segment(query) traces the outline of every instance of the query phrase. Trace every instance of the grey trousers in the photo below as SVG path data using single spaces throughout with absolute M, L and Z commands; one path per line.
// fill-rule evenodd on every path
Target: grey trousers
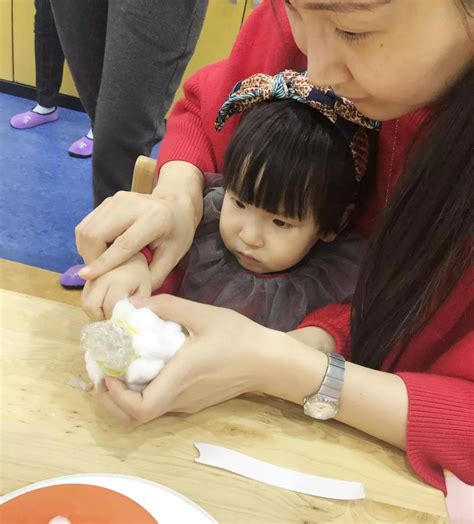
M 64 56 L 55 25 L 53 15 L 51 8 L 50 0 L 35 0 L 35 18 L 34 22 L 35 44 L 36 90 L 36 102 L 44 107 L 55 107 L 57 103 L 57 99 L 63 76 Z
M 83 105 L 92 122 L 94 134 L 93 171 L 94 206 L 118 191 L 130 189 L 135 160 L 140 155 L 149 155 L 154 144 L 163 137 L 164 129 L 164 117 L 169 108 L 188 62 L 191 57 L 201 30 L 207 7 L 208 0 L 51 0 L 56 25 L 63 49 Z

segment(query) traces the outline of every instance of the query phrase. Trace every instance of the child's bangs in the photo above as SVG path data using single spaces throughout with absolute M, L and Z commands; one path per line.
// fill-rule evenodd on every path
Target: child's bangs
M 306 165 L 303 170 L 302 162 L 292 158 L 291 151 L 281 151 L 282 146 L 285 150 L 285 144 L 277 144 L 280 150 L 278 154 L 271 155 L 268 150 L 248 152 L 243 161 L 229 155 L 224 181 L 225 187 L 244 203 L 252 205 L 273 214 L 301 220 L 312 214 L 313 208 L 310 188 L 313 175 Z

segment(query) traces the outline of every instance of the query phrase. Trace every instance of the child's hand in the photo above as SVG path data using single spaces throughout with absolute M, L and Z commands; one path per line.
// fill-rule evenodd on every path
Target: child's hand
M 151 277 L 147 262 L 143 254 L 138 253 L 127 262 L 94 280 L 86 282 L 82 295 L 81 305 L 85 312 L 92 320 L 97 321 L 103 320 L 111 317 L 114 306 L 119 300 L 133 296 L 137 296 L 147 298 L 151 296 Z

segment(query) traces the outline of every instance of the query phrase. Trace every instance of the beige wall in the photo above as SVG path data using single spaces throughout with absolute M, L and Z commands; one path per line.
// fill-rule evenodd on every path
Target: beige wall
M 13 80 L 12 33 L 12 0 L 0 0 L 0 79 L 11 81 Z

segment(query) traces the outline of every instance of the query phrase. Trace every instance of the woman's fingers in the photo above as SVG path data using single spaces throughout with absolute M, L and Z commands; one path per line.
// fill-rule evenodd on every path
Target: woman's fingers
M 82 220 L 75 228 L 76 244 L 79 253 L 82 257 L 86 264 L 91 262 L 103 253 L 107 248 L 108 243 L 110 243 L 133 223 L 134 219 L 130 212 L 133 206 L 125 206 L 119 215 L 115 212 L 118 194 L 114 197 L 108 198 Z
M 132 425 L 137 422 L 133 419 L 119 407 L 112 397 L 106 386 L 104 386 L 97 391 L 96 395 L 99 401 L 102 405 L 108 412 L 122 423 L 128 425 Z
M 195 334 L 201 332 L 203 328 L 208 327 L 212 318 L 213 310 L 216 314 L 225 314 L 226 310 L 212 306 L 201 304 L 170 295 L 163 294 L 146 300 L 133 298 L 132 301 L 137 307 L 147 307 L 160 317 L 167 320 L 171 320 L 180 324 L 187 328 L 190 333 Z
M 94 279 L 111 270 L 129 259 L 147 245 L 168 236 L 173 226 L 173 219 L 171 211 L 158 200 L 150 195 L 142 195 L 124 192 L 119 192 L 113 197 L 105 201 L 76 227 L 76 241 L 78 250 L 88 266 L 79 274 L 87 280 Z
M 117 302 L 123 299 L 128 298 L 130 294 L 130 290 L 124 288 L 119 285 L 112 284 L 105 295 L 103 302 L 102 308 L 106 319 L 110 319 L 112 316 L 113 310 Z
M 107 286 L 100 283 L 86 282 L 81 297 L 81 307 L 92 321 L 98 321 L 105 320 L 105 315 L 103 309 L 103 303 L 104 297 L 107 292 Z
M 156 378 L 151 381 L 144 390 L 140 393 L 129 390 L 123 382 L 117 379 L 106 377 L 105 382 L 109 397 L 116 405 L 108 411 L 126 414 L 132 423 L 143 424 L 172 411 L 188 411 L 186 401 L 182 409 L 180 396 L 188 391 L 190 383 L 194 384 L 196 379 L 193 358 L 183 352 L 184 346 L 173 358 L 169 360 Z M 193 357 L 199 359 L 198 354 Z
M 149 267 L 152 278 L 152 289 L 159 289 L 167 277 L 176 266 L 182 254 L 177 251 L 177 245 L 165 240 L 162 244 L 153 249 L 153 259 Z
M 149 299 L 151 296 L 152 291 L 151 286 L 149 281 L 142 281 L 132 295 L 143 299 Z
M 198 304 L 169 295 L 161 295 L 145 301 L 132 300 L 136 305 L 149 307 L 163 318 L 177 321 L 190 330 L 191 336 L 172 358 L 166 364 L 159 374 L 144 390 L 141 394 L 128 390 L 124 384 L 117 380 L 106 378 L 108 394 L 115 405 L 113 409 L 126 414 L 133 423 L 142 424 L 170 412 L 180 412 L 191 413 L 235 397 L 245 392 L 261 390 L 261 375 L 264 369 L 268 375 L 268 352 L 262 348 L 267 347 L 266 340 L 270 331 L 231 311 L 202 304 Z M 213 329 L 217 324 L 220 328 L 219 333 Z
M 123 421 L 122 413 L 128 417 L 128 422 L 143 424 L 167 412 L 169 407 L 173 389 L 167 385 L 162 373 L 148 385 L 142 393 L 137 392 L 130 390 L 121 380 L 110 378 L 106 378 L 106 384 L 109 398 L 104 399 L 104 406 L 113 414 Z M 113 401 L 113 406 L 108 403 Z
M 184 386 L 195 380 L 192 360 L 182 352 L 184 346 L 166 365 L 155 379 L 140 393 L 128 389 L 126 385 L 120 380 L 107 377 L 105 383 L 107 390 L 107 396 L 100 398 L 106 408 L 120 420 L 124 421 L 123 413 L 127 418 L 126 423 L 142 424 L 176 409 L 180 405 L 178 399 Z M 179 299 L 175 302 L 176 297 L 163 295 L 145 301 L 142 299 L 132 298 L 132 302 L 150 306 L 151 301 L 159 304 L 161 313 L 165 311 L 172 315 L 183 305 L 191 305 L 195 303 Z M 196 312 L 190 310 L 189 315 L 183 314 L 179 317 L 182 321 L 190 319 Z M 193 357 L 199 359 L 198 354 Z M 164 314 L 162 318 L 168 318 Z
M 128 260 L 136 254 L 153 240 L 159 240 L 165 231 L 157 224 L 152 224 L 144 218 L 139 218 L 136 222 L 132 223 L 125 232 L 118 236 L 108 248 L 85 268 L 79 272 L 80 276 L 87 280 L 95 279 L 120 265 Z

